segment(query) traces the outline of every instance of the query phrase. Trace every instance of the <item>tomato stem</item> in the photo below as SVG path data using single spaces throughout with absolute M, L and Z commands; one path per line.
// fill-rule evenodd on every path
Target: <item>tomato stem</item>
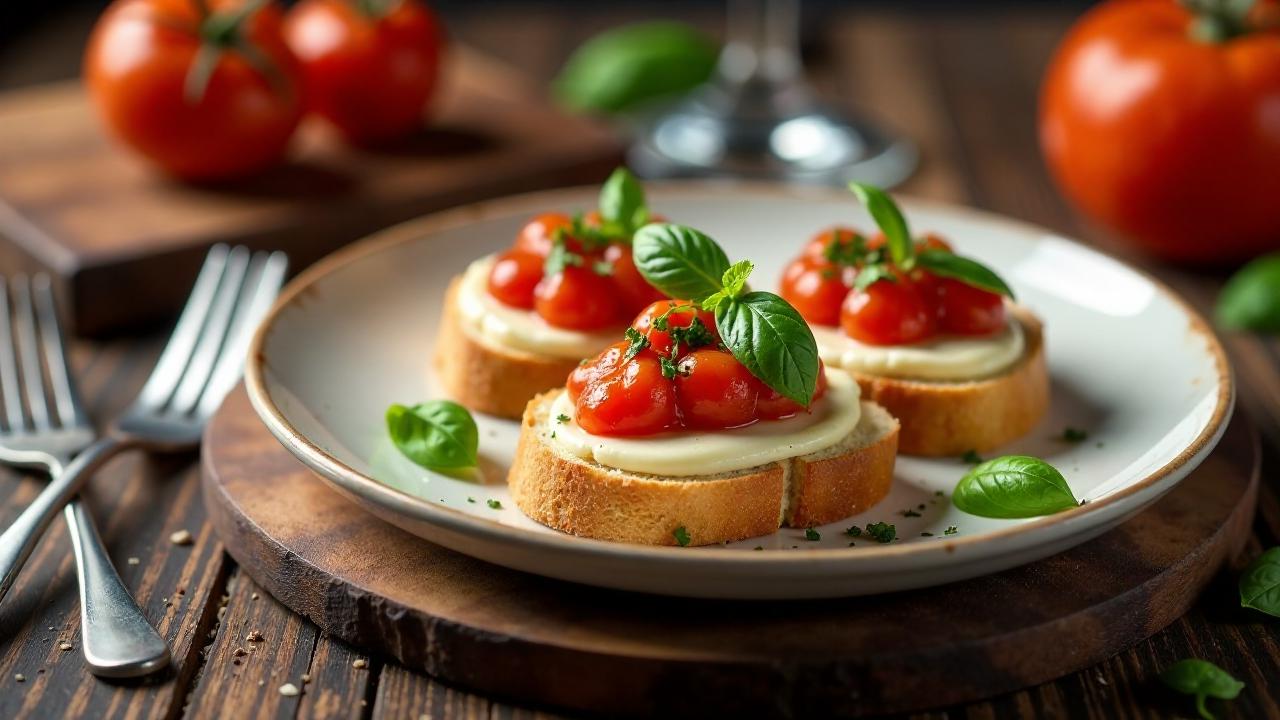
M 358 12 L 368 18 L 376 20 L 385 17 L 400 0 L 356 0 L 355 4 Z
M 1248 32 L 1248 15 L 1256 0 L 1179 0 L 1180 4 L 1194 17 L 1188 29 L 1189 35 L 1197 41 L 1216 44 L 1225 42 Z

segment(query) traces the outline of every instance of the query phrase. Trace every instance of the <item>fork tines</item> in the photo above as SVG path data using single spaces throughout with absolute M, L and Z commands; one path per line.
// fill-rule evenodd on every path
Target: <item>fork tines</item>
M 0 415 L 0 430 L 11 435 L 57 428 L 68 429 L 88 426 L 89 422 L 77 397 L 63 346 L 61 329 L 49 277 L 42 273 L 31 278 L 21 275 L 0 278 L 0 394 L 3 411 Z

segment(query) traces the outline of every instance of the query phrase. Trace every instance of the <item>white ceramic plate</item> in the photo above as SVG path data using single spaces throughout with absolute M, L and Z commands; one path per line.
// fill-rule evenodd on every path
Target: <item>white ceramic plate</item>
M 1164 286 L 1110 258 L 1042 229 L 972 210 L 920 202 L 903 202 L 913 229 L 940 231 L 964 252 L 989 262 L 1013 285 L 1021 301 L 1045 319 L 1053 389 L 1050 415 L 1034 432 L 1003 451 L 1044 457 L 1061 470 L 1085 505 L 1054 516 L 1029 520 L 990 520 L 960 513 L 945 498 L 968 467 L 959 460 L 899 459 L 894 488 L 887 499 L 863 515 L 819 528 L 821 541 L 806 541 L 800 529 L 708 548 L 643 547 L 577 538 L 547 529 L 524 517 L 509 499 L 504 480 L 519 424 L 479 415 L 483 481 L 460 480 L 421 469 L 401 456 L 386 439 L 383 416 L 387 405 L 439 397 L 428 371 L 446 281 L 477 256 L 506 247 L 531 214 L 552 210 L 576 211 L 594 205 L 595 189 L 583 188 L 528 195 L 474 205 L 397 226 L 320 262 L 291 283 L 257 335 L 246 376 L 256 411 L 286 448 L 343 493 L 376 515 L 430 541 L 503 566 L 587 584 L 664 594 L 727 598 L 806 598 L 867 594 L 935 585 L 990 573 L 1044 557 L 1095 537 L 1156 500 L 1190 472 L 1219 440 L 1235 394 L 1223 350 L 1205 323 Z M 767 287 L 812 233 L 836 221 L 870 229 L 873 225 L 847 193 L 739 184 L 678 183 L 652 185 L 649 200 L 658 212 L 717 237 L 733 259 L 749 257 L 759 265 L 753 283 Z M 852 548 L 845 527 L 877 521 L 894 523 L 899 540 L 885 546 L 863 538 Z M 1088 429 L 1088 440 L 1073 445 L 1058 440 L 1066 426 Z

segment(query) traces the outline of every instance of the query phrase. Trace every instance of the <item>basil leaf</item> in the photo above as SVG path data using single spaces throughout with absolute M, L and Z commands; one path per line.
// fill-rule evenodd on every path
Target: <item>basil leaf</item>
M 1228 280 L 1218 299 L 1216 313 L 1219 323 L 1225 327 L 1280 334 L 1280 252 L 1261 257 L 1246 265 Z
M 908 270 L 912 265 L 915 251 L 906 220 L 894 201 L 882 190 L 875 186 L 851 181 L 849 188 L 860 201 L 864 204 L 879 228 L 884 233 L 891 258 L 894 264 Z
M 1178 661 L 1160 674 L 1160 680 L 1167 686 L 1179 692 L 1194 696 L 1197 709 L 1202 718 L 1213 720 L 1214 716 L 1206 707 L 1206 698 L 1211 697 L 1224 700 L 1230 700 L 1237 697 L 1245 684 L 1211 662 L 1193 658 Z
M 885 264 L 875 264 L 865 266 L 857 272 L 854 282 L 854 289 L 863 290 L 878 281 L 884 281 L 897 282 L 897 277 Z
M 955 279 L 980 289 L 1014 298 L 1013 291 L 998 274 L 977 261 L 944 250 L 932 249 L 921 252 L 916 259 L 918 265 L 936 275 Z
M 601 217 L 607 224 L 616 226 L 623 234 L 630 235 L 638 228 L 648 222 L 649 214 L 642 185 L 626 167 L 619 167 L 611 174 L 602 187 L 598 203 Z
M 818 351 L 812 332 L 800 314 L 783 299 L 771 293 L 756 290 L 737 298 L 728 298 L 715 308 L 715 318 L 721 338 L 735 358 L 760 380 L 780 394 L 806 407 L 810 404 L 816 386 L 819 369 Z
M 1249 565 L 1239 579 L 1239 589 L 1241 605 L 1275 616 L 1280 616 L 1280 546 L 1263 552 L 1254 562 Z
M 633 257 L 636 267 L 649 283 L 661 292 L 673 298 L 687 298 L 695 301 L 712 295 L 723 288 L 722 277 L 731 264 L 724 252 L 714 240 L 699 231 L 680 225 L 659 223 L 646 225 L 637 232 L 633 240 Z
M 718 47 L 705 34 L 685 24 L 659 21 L 633 24 L 609 30 L 594 37 L 575 51 L 554 81 L 554 93 L 563 105 L 573 110 L 612 113 L 629 110 L 649 101 L 683 94 L 711 78 L 718 56 Z
M 1038 458 L 1027 456 L 1003 456 L 983 463 L 970 470 L 958 483 L 953 494 L 953 502 L 958 509 L 973 515 L 994 518 L 1026 518 L 1052 514 L 1079 505 L 1061 473 L 1048 463 Z
M 417 464 L 431 469 L 452 469 L 476 466 L 479 435 L 474 419 L 466 408 L 452 401 L 435 400 L 408 407 L 397 404 L 390 405 L 386 413 L 387 428 L 393 443 L 404 455 Z
M 700 302 L 703 309 L 713 311 L 724 301 L 741 295 L 746 288 L 746 281 L 754 269 L 754 264 L 747 260 L 737 262 L 723 273 L 722 280 L 723 288 Z

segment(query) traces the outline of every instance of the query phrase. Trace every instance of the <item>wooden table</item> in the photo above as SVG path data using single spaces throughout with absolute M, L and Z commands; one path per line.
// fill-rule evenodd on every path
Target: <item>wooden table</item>
M 0 607 L 0 717 L 294 717 L 456 718 L 548 716 L 554 712 L 513 707 L 498 699 L 475 696 L 352 650 L 276 604 L 226 557 L 204 519 L 193 456 L 153 459 L 132 454 L 117 461 L 95 482 L 89 498 L 122 576 L 175 651 L 173 672 L 141 684 L 99 682 L 85 671 L 78 653 L 78 605 L 69 543 L 60 522 L 41 544 L 18 585 Z M 811 53 L 819 85 L 837 104 L 854 105 L 918 141 L 924 164 L 904 192 L 965 203 L 1037 222 L 1116 251 L 1111 242 L 1064 206 L 1046 177 L 1037 150 L 1033 118 L 1037 83 L 1049 51 L 1071 17 L 1065 12 L 995 10 L 965 17 L 942 9 L 909 16 L 829 7 Z M 1189 702 L 1162 689 L 1154 679 L 1159 670 L 1177 659 L 1195 655 L 1221 664 L 1249 683 L 1243 695 L 1232 704 L 1215 704 L 1223 717 L 1280 717 L 1280 674 L 1280 623 L 1239 609 L 1233 575 L 1224 573 L 1191 612 L 1155 636 L 1099 666 L 1046 685 L 971 706 L 940 710 L 919 717 L 1145 717 L 1193 714 Z M 580 2 L 571 13 L 492 8 L 487 2 L 481 10 L 459 10 L 452 28 L 458 36 L 548 78 L 566 53 L 587 34 L 640 11 L 598 10 Z M 1249 554 L 1280 543 L 1280 484 L 1266 472 L 1280 470 L 1280 341 L 1231 335 L 1226 340 L 1238 372 L 1241 402 L 1265 435 L 1264 484 Z M 94 418 L 105 420 L 126 405 L 149 371 L 162 338 L 77 345 L 72 355 Z M 1222 279 L 1167 268 L 1150 268 L 1203 309 L 1209 309 Z M 0 480 L 0 522 L 6 522 L 38 491 L 38 483 L 7 473 Z M 717 23 L 716 6 L 697 6 L 685 12 L 711 28 Z M 191 545 L 172 545 L 169 534 L 184 528 L 195 536 Z M 296 697 L 278 692 L 285 682 L 304 688 Z M 59 54 L 52 65 L 75 66 Z M 66 33 L 81 32 L 73 17 Z M 59 650 L 64 639 L 76 649 Z

